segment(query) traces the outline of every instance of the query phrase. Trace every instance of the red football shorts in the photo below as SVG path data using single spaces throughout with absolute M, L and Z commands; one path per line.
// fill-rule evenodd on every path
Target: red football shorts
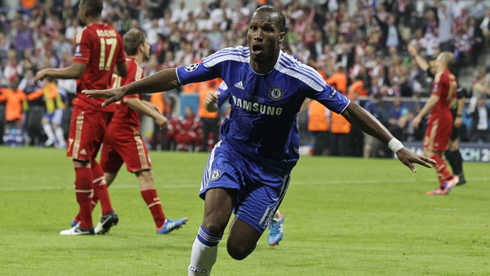
M 110 173 L 114 173 L 118 172 L 123 163 L 126 163 L 127 170 L 131 172 L 135 172 L 143 170 L 151 169 L 151 163 L 148 155 L 148 151 L 139 131 L 139 128 L 127 125 L 115 124 L 110 124 L 106 131 L 101 153 L 101 157 L 100 164 L 104 172 Z
M 424 140 L 423 147 L 435 151 L 440 151 L 442 152 L 446 150 L 451 137 L 453 122 L 451 119 L 443 118 L 438 118 L 433 120 L 429 120 L 425 134 Z
M 91 160 L 95 158 L 102 142 L 105 131 L 112 117 L 113 113 L 96 110 L 78 106 L 74 106 L 73 112 L 71 118 L 70 129 L 68 139 L 67 155 L 73 159 L 82 160 Z

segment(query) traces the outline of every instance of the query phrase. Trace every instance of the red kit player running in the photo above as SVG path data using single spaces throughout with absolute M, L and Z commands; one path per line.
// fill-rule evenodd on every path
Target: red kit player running
M 437 162 L 434 166 L 436 170 L 440 185 L 437 189 L 427 192 L 428 195 L 446 195 L 459 181 L 458 176 L 451 174 L 448 169 L 446 163 L 443 158 L 443 154 L 447 148 L 451 136 L 453 124 L 453 119 L 450 107 L 456 95 L 457 83 L 455 77 L 449 70 L 454 61 L 453 53 L 447 52 L 442 52 L 438 57 L 436 61 L 436 73 L 435 78 L 432 84 L 431 95 L 424 107 L 414 119 L 412 123 L 413 127 L 417 128 L 422 118 L 426 116 L 430 111 L 430 118 L 429 118 L 423 144 L 423 152 L 425 156 L 433 159 Z

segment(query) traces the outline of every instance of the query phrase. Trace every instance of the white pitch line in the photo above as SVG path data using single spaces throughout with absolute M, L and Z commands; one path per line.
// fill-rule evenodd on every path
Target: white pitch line
M 421 183 L 419 182 L 427 183 L 436 182 L 435 178 L 429 178 L 421 180 L 409 179 L 397 179 L 396 181 L 389 179 L 357 180 L 343 180 L 321 181 L 295 181 L 293 177 L 290 186 L 301 185 L 335 185 L 358 184 L 375 184 L 398 183 L 396 184 L 405 183 Z M 23 187 L 0 187 L 0 192 L 17 191 L 29 191 L 52 190 L 70 190 L 75 188 L 72 186 L 25 186 Z M 201 183 L 197 182 L 194 184 L 157 184 L 157 189 L 177 189 L 188 188 L 199 189 Z M 139 189 L 139 185 L 135 182 L 134 184 L 121 183 L 121 184 L 116 183 L 111 186 L 110 189 Z M 478 181 L 489 181 L 490 177 L 477 177 L 473 178 L 467 178 L 467 182 Z

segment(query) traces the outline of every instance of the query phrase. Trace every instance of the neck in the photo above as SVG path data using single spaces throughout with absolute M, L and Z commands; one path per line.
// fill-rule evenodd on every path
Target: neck
M 135 59 L 138 64 L 138 65 L 142 65 L 141 64 L 143 60 L 143 55 L 140 53 L 135 54 L 137 55 L 129 56 Z
M 250 65 L 252 69 L 256 72 L 260 74 L 266 74 L 273 70 L 274 67 L 277 62 L 279 55 L 280 52 L 278 50 L 278 52 L 274 54 L 274 57 L 268 60 L 259 62 L 253 61 L 251 58 L 250 63 Z
M 102 19 L 101 16 L 96 16 L 98 17 L 90 17 L 86 18 L 86 26 L 88 26 L 93 23 L 102 23 Z

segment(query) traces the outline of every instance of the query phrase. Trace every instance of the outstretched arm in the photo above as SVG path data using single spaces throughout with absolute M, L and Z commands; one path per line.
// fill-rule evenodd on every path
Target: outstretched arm
M 429 158 L 423 156 L 417 155 L 402 145 L 377 119 L 364 109 L 358 105 L 351 102 L 342 113 L 342 114 L 350 123 L 364 132 L 376 138 L 387 145 L 390 149 L 394 151 L 400 161 L 414 172 L 418 171 L 413 164 L 416 163 L 431 169 L 433 167 L 429 164 L 435 164 L 435 161 Z
M 182 86 L 178 80 L 176 72 L 176 68 L 170 68 L 168 69 L 162 70 L 152 75 L 139 80 L 127 85 L 117 88 L 113 89 L 99 90 L 85 90 L 81 92 L 85 94 L 89 97 L 98 97 L 109 98 L 101 106 L 106 106 L 111 103 L 121 100 L 124 95 L 147 93 L 154 93 L 158 92 L 167 91 Z
M 42 80 L 46 77 L 52 77 L 58 79 L 79 79 L 83 74 L 87 66 L 86 64 L 82 63 L 74 63 L 70 66 L 65 68 L 50 68 L 44 69 L 38 72 L 34 78 L 33 80 L 34 84 L 37 84 L 37 81 Z

